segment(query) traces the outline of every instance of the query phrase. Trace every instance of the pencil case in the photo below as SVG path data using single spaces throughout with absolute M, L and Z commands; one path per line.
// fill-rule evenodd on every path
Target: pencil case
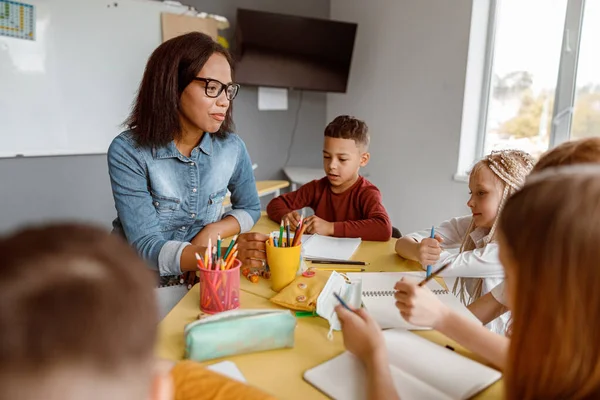
M 184 331 L 186 354 L 186 358 L 200 362 L 223 357 L 282 348 L 292 348 L 294 344 L 294 332 L 296 324 L 296 318 L 287 310 L 230 310 L 191 323 L 186 326 Z
M 300 311 L 316 311 L 317 300 L 332 273 L 328 271 L 314 271 L 314 274 L 305 276 L 301 275 L 297 277 L 287 286 L 277 294 L 270 299 L 271 302 L 289 309 Z

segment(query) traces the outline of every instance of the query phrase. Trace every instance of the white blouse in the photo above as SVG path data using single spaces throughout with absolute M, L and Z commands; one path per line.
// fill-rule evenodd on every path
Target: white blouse
M 498 244 L 494 242 L 484 244 L 490 229 L 476 228 L 470 235 L 476 248 L 470 251 L 458 252 L 471 223 L 472 215 L 449 219 L 435 227 L 435 231 L 443 240 L 441 246 L 443 250 L 437 263 L 431 267 L 433 271 L 447 264 L 452 264 L 439 275 L 445 278 L 483 278 L 482 295 L 486 294 L 504 281 L 504 271 L 498 257 Z M 507 322 L 511 316 L 507 313 L 487 325 L 494 332 L 504 334 Z M 472 299 L 478 279 L 467 279 L 465 283 L 469 303 L 476 299 Z M 419 242 L 425 238 L 430 238 L 430 229 L 406 235 Z M 449 290 L 453 287 L 449 285 Z
M 491 292 L 492 296 L 501 304 L 506 307 L 507 305 L 506 295 L 505 290 L 505 285 L 504 280 L 503 282 L 492 289 Z

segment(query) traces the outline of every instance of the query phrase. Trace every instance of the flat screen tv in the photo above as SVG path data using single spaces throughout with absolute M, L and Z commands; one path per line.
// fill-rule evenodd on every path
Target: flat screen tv
M 264 12 L 242 9 L 238 9 L 234 48 L 233 53 L 236 60 L 235 75 L 236 82 L 248 85 L 289 88 L 328 92 L 346 92 L 357 28 L 357 24 L 344 22 Z

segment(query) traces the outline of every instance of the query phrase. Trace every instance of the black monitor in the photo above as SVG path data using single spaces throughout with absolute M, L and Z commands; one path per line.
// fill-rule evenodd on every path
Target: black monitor
M 234 53 L 236 61 L 235 80 L 241 84 L 274 87 L 279 87 L 328 92 L 346 92 L 357 28 L 358 24 L 241 9 L 238 9 Z

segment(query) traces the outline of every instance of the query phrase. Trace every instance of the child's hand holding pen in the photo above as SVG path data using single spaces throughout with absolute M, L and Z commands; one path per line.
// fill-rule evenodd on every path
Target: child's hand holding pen
M 403 318 L 410 323 L 419 326 L 437 328 L 449 314 L 450 310 L 445 304 L 424 285 L 420 286 L 418 281 L 414 281 L 406 278 L 403 278 L 396 283 L 394 288 L 396 291 L 395 296 L 396 302 L 395 304 Z
M 382 332 L 378 324 L 368 313 L 364 308 L 354 310 L 349 307 L 336 295 L 340 304 L 335 310 L 342 326 L 342 331 L 344 342 L 346 349 L 355 355 L 365 364 L 371 364 L 374 362 L 380 362 L 387 365 L 387 353 Z
M 440 257 L 442 250 L 440 245 L 444 240 L 437 234 L 435 234 L 434 238 L 426 238 L 421 241 L 418 246 L 418 260 L 420 264 L 424 266 L 436 264 Z

